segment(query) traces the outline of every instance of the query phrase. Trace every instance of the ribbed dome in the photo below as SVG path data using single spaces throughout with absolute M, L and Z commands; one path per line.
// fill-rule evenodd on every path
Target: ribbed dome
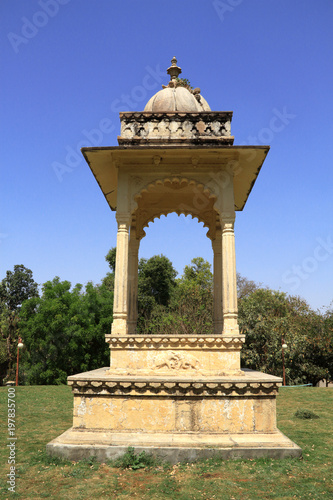
M 168 86 L 156 93 L 147 103 L 143 111 L 154 112 L 194 112 L 211 111 L 211 110 L 206 100 L 198 93 L 197 97 L 186 88 L 181 86 L 172 88 Z

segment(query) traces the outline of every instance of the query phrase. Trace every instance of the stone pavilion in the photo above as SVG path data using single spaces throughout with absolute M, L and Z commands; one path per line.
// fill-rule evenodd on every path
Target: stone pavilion
M 74 396 L 73 427 L 47 445 L 48 452 L 75 460 L 94 455 L 100 460 L 118 457 L 131 445 L 139 452 L 145 450 L 174 462 L 208 457 L 217 453 L 226 458 L 247 457 L 281 457 L 300 456 L 302 450 L 276 428 L 276 397 L 282 378 L 241 368 L 241 349 L 245 339 L 238 327 L 234 225 L 236 212 L 243 209 L 268 152 L 269 146 L 235 146 L 231 130 L 232 111 L 212 111 L 198 88 L 193 89 L 179 77 L 181 70 L 174 57 L 167 71 L 171 80 L 148 101 L 143 112 L 120 112 L 121 131 L 117 146 L 83 148 L 82 152 L 111 209 L 115 211 L 118 226 L 113 319 L 111 331 L 105 336 L 110 348 L 110 366 L 68 377 Z M 211 240 L 214 258 L 214 330 L 212 334 L 174 335 L 141 335 L 136 332 L 139 246 L 149 222 L 173 212 L 197 218 L 207 229 L 207 237 Z

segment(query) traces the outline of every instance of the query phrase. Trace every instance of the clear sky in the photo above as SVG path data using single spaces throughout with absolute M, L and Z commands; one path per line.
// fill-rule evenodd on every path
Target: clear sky
M 333 188 L 332 103 L 333 2 L 329 0 L 170 0 L 166 1 L 146 0 L 2 0 L 0 4 L 1 48 L 1 225 L 0 230 L 1 260 L 0 278 L 17 263 L 32 269 L 36 282 L 42 283 L 57 276 L 75 283 L 99 282 L 109 269 L 103 257 L 116 242 L 115 213 L 111 211 L 79 150 L 83 145 L 115 146 L 120 130 L 119 111 L 141 111 L 150 97 L 169 81 L 166 70 L 173 55 L 193 86 L 198 86 L 213 110 L 233 110 L 232 132 L 236 144 L 269 144 L 271 149 L 243 212 L 238 212 L 235 225 L 237 269 L 242 275 L 275 289 L 305 298 L 313 308 L 328 307 L 333 299 L 333 231 L 332 226 Z M 171 215 L 151 223 L 141 244 L 140 258 L 162 253 L 170 258 L 179 273 L 197 255 L 212 262 L 211 244 L 202 225 L 188 217 Z

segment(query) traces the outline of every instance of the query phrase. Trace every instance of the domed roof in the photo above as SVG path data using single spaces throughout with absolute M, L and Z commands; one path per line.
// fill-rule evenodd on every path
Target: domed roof
M 163 89 L 150 98 L 143 111 L 152 112 L 194 112 L 211 111 L 211 110 L 207 102 L 200 94 L 200 89 L 198 88 L 193 89 L 188 85 L 186 80 L 179 79 L 178 76 L 181 72 L 181 68 L 177 66 L 177 62 L 176 58 L 172 58 L 172 66 L 168 68 L 167 73 L 171 75 L 171 80 L 167 86 L 162 85 Z
M 206 100 L 198 93 L 199 100 L 185 87 L 178 86 L 173 88 L 168 87 L 158 92 L 149 100 L 144 109 L 144 111 L 157 112 L 190 112 L 211 111 L 211 110 Z

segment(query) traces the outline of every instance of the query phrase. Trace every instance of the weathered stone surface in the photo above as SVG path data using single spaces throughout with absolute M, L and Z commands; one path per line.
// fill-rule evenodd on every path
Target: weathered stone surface
M 120 112 L 121 134 L 118 147 L 84 148 L 84 154 L 111 208 L 115 211 L 118 226 L 113 321 L 111 333 L 105 336 L 111 351 L 110 367 L 68 377 L 74 396 L 73 427 L 46 446 L 48 452 L 76 459 L 94 455 L 100 460 L 117 457 L 129 446 L 159 454 L 173 462 L 180 460 L 192 460 L 218 453 L 227 458 L 300 456 L 300 449 L 276 429 L 276 397 L 281 378 L 241 369 L 240 353 L 244 338 L 238 328 L 234 223 L 236 210 L 242 210 L 269 148 L 265 146 L 234 146 L 230 128 L 232 112 L 212 112 L 197 88 L 193 90 L 183 81 L 176 80 L 181 71 L 174 57 L 168 72 L 171 78 L 169 84 L 149 101 L 144 112 Z M 207 236 L 211 239 L 214 256 L 214 333 L 208 335 L 136 335 L 138 279 L 138 254 L 140 241 L 145 235 L 144 228 L 156 218 L 173 212 L 196 217 L 208 229 Z
M 164 335 L 160 336 L 152 335 L 115 336 L 110 334 L 106 336 L 112 350 L 111 363 L 109 374 L 136 375 L 152 375 L 165 372 L 169 377 L 187 373 L 192 375 L 199 374 L 209 376 L 223 376 L 227 374 L 242 376 L 244 372 L 240 371 L 240 351 L 245 339 L 244 335 L 230 336 L 176 336 Z
M 177 87 L 168 87 L 158 92 L 153 96 L 150 99 L 146 105 L 144 111 L 147 112 L 153 112 L 157 113 L 164 112 L 183 112 L 187 113 L 192 112 L 206 112 L 211 110 L 207 102 L 199 93 L 195 94 L 186 88 L 179 86 Z
M 212 336 L 208 336 L 184 335 L 180 336 L 170 335 L 141 335 L 113 336 L 107 333 L 106 338 L 113 350 L 114 349 L 123 349 L 127 348 L 139 350 L 156 348 L 157 349 L 172 349 L 179 348 L 201 350 L 240 350 L 245 340 L 245 335 L 230 336 L 232 337 L 218 335 Z
M 303 451 L 279 431 L 273 434 L 250 434 L 246 433 L 240 434 L 218 435 L 214 434 L 202 436 L 191 434 L 174 435 L 157 433 L 148 434 L 128 433 L 119 433 L 100 431 L 83 431 L 70 429 L 47 445 L 47 450 L 51 455 L 64 457 L 71 460 L 80 460 L 94 455 L 98 461 L 105 462 L 110 459 L 117 459 L 127 451 L 127 447 L 135 445 L 136 454 L 144 451 L 172 463 L 193 461 L 210 458 L 216 456 L 226 459 L 237 459 L 270 458 L 279 459 L 300 457 Z
M 154 144 L 156 145 L 165 143 L 172 144 L 188 145 L 192 142 L 196 144 L 225 144 L 232 145 L 234 139 L 231 135 L 231 130 L 230 126 L 232 117 L 232 112 L 165 112 L 159 113 L 146 111 L 141 113 L 125 112 L 120 113 L 121 125 L 121 136 L 117 138 L 119 145 L 129 145 Z
M 187 371 L 179 371 L 167 374 L 158 372 L 153 372 L 130 375 L 122 373 L 112 372 L 107 368 L 103 368 L 68 377 L 68 384 L 72 386 L 74 395 L 118 395 L 134 396 L 139 395 L 158 397 L 170 396 L 175 397 L 181 396 L 194 397 L 199 396 L 212 397 L 218 396 L 243 397 L 276 396 L 278 389 L 282 382 L 281 378 L 249 370 L 241 370 L 237 377 L 231 374 L 224 376 L 201 375 L 197 373 L 193 374 Z

